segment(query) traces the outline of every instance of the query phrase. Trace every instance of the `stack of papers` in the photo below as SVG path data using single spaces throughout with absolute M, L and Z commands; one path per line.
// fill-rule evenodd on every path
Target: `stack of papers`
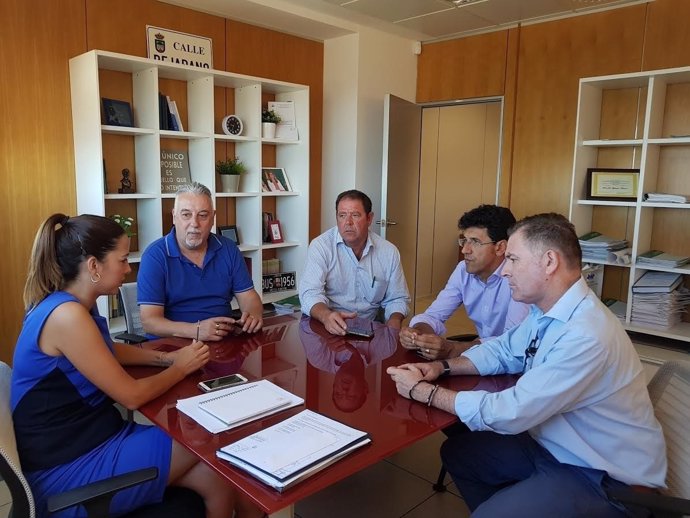
M 275 138 L 296 141 L 299 137 L 296 125 L 295 110 L 293 101 L 268 101 L 268 110 L 274 111 L 282 120 L 277 124 Z
M 614 315 L 618 318 L 621 323 L 625 323 L 626 313 L 627 308 L 626 303 L 612 298 L 608 298 L 602 300 L 602 301 Z
M 255 382 L 249 383 L 188 398 L 177 401 L 177 409 L 193 419 L 211 433 L 219 433 L 252 421 L 304 403 L 303 399 L 266 380 L 262 380 Z
M 690 290 L 680 286 L 682 279 L 682 275 L 673 273 L 648 271 L 634 283 L 632 290 L 633 294 L 631 313 L 631 323 L 661 328 L 668 328 L 672 327 L 680 322 L 686 306 L 690 303 Z
M 685 288 L 679 288 L 667 293 L 634 293 L 631 317 L 631 323 L 641 325 L 667 329 L 676 325 L 681 322 L 686 307 L 690 302 L 690 291 Z
M 651 250 L 638 256 L 637 263 L 644 266 L 659 267 L 674 268 L 690 262 L 690 257 L 686 256 L 677 256 L 669 254 L 659 250 Z
M 293 295 L 293 296 L 282 299 L 273 303 L 275 309 L 278 314 L 290 314 L 301 309 L 300 299 L 298 295 Z
M 271 487 L 281 491 L 314 474 L 356 449 L 371 442 L 369 435 L 365 432 L 350 427 L 312 411 L 304 411 L 275 425 L 222 448 L 217 451 L 217 456 L 244 470 Z
M 682 275 L 680 274 L 666 272 L 648 271 L 639 278 L 633 285 L 632 289 L 633 293 L 669 293 L 679 286 L 682 281 Z
M 690 195 L 677 194 L 661 193 L 647 193 L 644 195 L 644 199 L 649 202 L 664 203 L 688 203 L 690 200 Z
M 593 231 L 578 238 L 582 249 L 583 261 L 594 261 L 605 262 L 609 260 L 609 254 L 614 251 L 622 250 L 628 247 L 628 242 L 625 240 L 621 240 L 606 236 L 598 232 Z

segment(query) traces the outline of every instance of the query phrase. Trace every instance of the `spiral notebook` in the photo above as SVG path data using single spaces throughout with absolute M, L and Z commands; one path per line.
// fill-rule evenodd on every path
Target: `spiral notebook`
M 210 432 L 216 433 L 230 429 L 288 408 L 302 404 L 304 400 L 266 380 L 254 382 L 177 401 L 177 409 L 191 417 Z

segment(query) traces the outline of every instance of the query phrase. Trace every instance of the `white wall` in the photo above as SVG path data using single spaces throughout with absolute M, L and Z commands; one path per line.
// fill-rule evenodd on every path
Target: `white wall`
M 324 41 L 324 82 L 322 160 L 321 225 L 322 231 L 335 225 L 334 201 L 340 192 L 354 187 L 355 183 L 357 132 L 357 87 L 359 34 L 353 34 Z
M 321 222 L 322 231 L 334 225 L 334 201 L 338 193 L 356 187 L 372 197 L 375 219 L 380 219 L 381 197 L 381 172 L 383 133 L 383 99 L 386 92 L 414 102 L 416 93 L 417 58 L 413 51 L 414 41 L 363 27 L 358 33 L 328 40 L 324 44 L 323 171 L 322 175 Z M 371 229 L 378 232 L 380 227 L 374 223 Z
M 371 197 L 376 221 L 381 218 L 382 149 L 383 145 L 383 103 L 385 94 L 389 93 L 414 103 L 416 95 L 417 57 L 413 51 L 414 41 L 369 29 L 363 29 L 360 33 L 360 48 L 359 63 L 356 186 Z M 380 228 L 375 222 L 371 227 L 373 231 L 380 233 Z

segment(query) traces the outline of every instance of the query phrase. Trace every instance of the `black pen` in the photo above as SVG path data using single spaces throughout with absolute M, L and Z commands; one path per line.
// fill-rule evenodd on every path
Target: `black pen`
M 374 286 L 375 280 L 375 276 L 373 276 L 372 281 L 371 287 L 373 288 Z

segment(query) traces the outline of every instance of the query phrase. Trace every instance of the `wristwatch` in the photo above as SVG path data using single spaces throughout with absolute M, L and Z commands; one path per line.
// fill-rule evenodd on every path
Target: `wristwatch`
M 441 360 L 441 362 L 443 366 L 443 371 L 441 375 L 444 376 L 449 375 L 450 373 L 450 368 L 449 364 L 447 360 Z

